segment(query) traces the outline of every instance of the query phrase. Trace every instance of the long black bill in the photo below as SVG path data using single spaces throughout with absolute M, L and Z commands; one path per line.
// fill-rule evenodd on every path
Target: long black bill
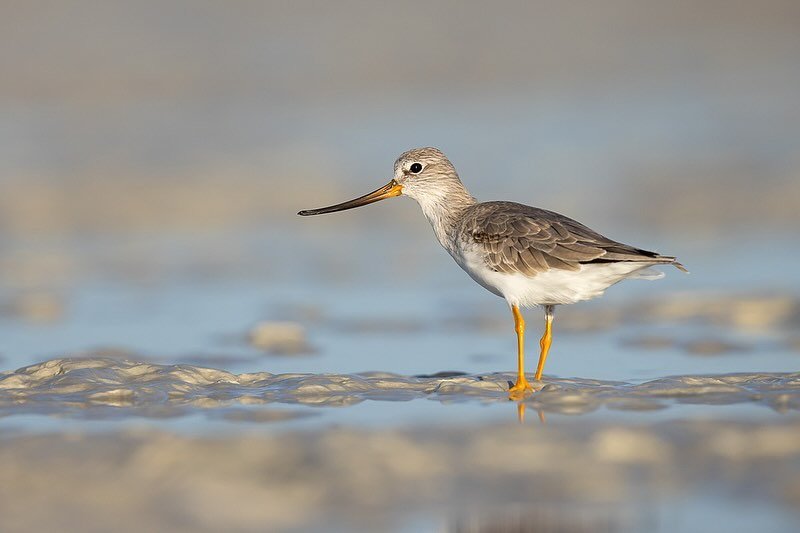
M 303 216 L 307 216 L 323 214 L 346 210 L 366 205 L 388 198 L 399 196 L 402 192 L 402 186 L 393 179 L 386 185 L 376 190 L 358 198 L 338 204 L 322 208 L 298 211 L 298 215 Z

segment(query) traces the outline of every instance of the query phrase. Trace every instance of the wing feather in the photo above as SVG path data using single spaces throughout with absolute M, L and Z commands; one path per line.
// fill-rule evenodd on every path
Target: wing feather
M 520 273 L 530 276 L 552 269 L 576 271 L 585 263 L 630 261 L 679 265 L 674 258 L 640 249 L 611 240 L 572 219 L 560 214 L 511 202 L 489 202 L 472 205 L 461 220 L 461 235 L 483 254 L 487 265 L 494 271 L 508 273 Z

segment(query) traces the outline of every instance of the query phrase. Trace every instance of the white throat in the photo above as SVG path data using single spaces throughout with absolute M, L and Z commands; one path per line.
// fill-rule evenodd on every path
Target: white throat
M 457 186 L 448 187 L 449 191 L 443 188 L 421 191 L 416 189 L 404 190 L 404 194 L 414 199 L 420 206 L 424 215 L 431 225 L 439 243 L 452 254 L 455 250 L 454 237 L 453 233 L 460 216 L 466 208 L 477 203 L 461 184 L 457 182 Z

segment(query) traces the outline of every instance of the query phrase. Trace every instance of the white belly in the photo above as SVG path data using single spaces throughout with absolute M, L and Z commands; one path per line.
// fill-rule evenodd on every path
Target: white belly
M 453 253 L 454 259 L 474 280 L 491 292 L 506 299 L 509 304 L 527 307 L 542 305 L 569 304 L 597 297 L 603 294 L 607 288 L 624 279 L 631 278 L 657 279 L 664 276 L 662 272 L 647 269 L 653 264 L 636 262 L 604 263 L 582 265 L 580 270 L 574 271 L 554 269 L 531 277 L 520 273 L 511 274 L 495 272 L 488 268 L 479 254 L 468 252 L 462 255 Z

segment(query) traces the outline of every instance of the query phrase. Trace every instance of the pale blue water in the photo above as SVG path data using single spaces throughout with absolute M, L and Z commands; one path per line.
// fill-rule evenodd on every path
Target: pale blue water
M 476 374 L 513 370 L 515 363 L 515 338 L 507 305 L 472 282 L 437 245 L 430 234 L 399 236 L 393 240 L 383 239 L 383 227 L 335 235 L 303 233 L 299 243 L 290 226 L 280 231 L 270 228 L 251 233 L 209 235 L 180 241 L 180 236 L 145 239 L 136 245 L 152 252 L 157 274 L 142 282 L 123 277 L 113 267 L 77 281 L 61 291 L 67 303 L 64 318 L 52 324 L 39 324 L 4 316 L 0 320 L 2 366 L 9 370 L 56 357 L 78 356 L 92 350 L 124 349 L 130 357 L 162 363 L 188 363 L 236 372 L 354 373 L 374 370 L 409 375 L 454 371 Z M 800 355 L 783 342 L 783 336 L 774 332 L 736 331 L 719 325 L 660 322 L 623 324 L 613 329 L 575 333 L 560 330 L 557 313 L 555 342 L 546 369 L 548 375 L 639 382 L 671 375 L 796 371 L 800 365 Z M 676 251 L 693 272 L 688 276 L 670 268 L 665 279 L 653 282 L 628 281 L 611 288 L 603 299 L 576 305 L 598 310 L 673 292 L 699 291 L 756 294 L 780 289 L 791 294 L 800 288 L 797 278 L 788 277 L 782 266 L 794 260 L 796 251 L 773 242 L 753 240 L 746 244 L 752 255 L 741 256 L 742 243 L 670 243 L 663 248 Z M 316 417 L 272 424 L 289 427 L 311 427 L 336 423 L 386 425 L 424 422 L 514 419 L 513 406 L 483 405 L 473 402 L 455 406 L 419 400 L 397 404 L 368 402 L 343 408 L 315 410 Z M 246 332 L 260 320 L 296 320 L 303 325 L 314 353 L 284 356 L 267 354 L 247 344 Z M 741 344 L 747 349 L 711 356 L 692 356 L 676 346 L 654 350 L 629 345 L 625 341 L 642 334 L 687 340 L 711 337 Z M 772 417 L 772 413 L 760 407 L 675 406 L 664 411 L 619 415 L 602 409 L 591 416 L 643 418 L 698 416 L 712 411 L 719 416 Z M 224 250 L 237 237 L 253 264 L 227 266 L 220 271 L 203 274 L 191 261 L 218 246 Z M 221 423 L 186 411 L 178 417 L 155 423 L 172 427 L 205 431 Z M 528 310 L 529 367 L 534 366 L 541 311 Z M 62 421 L 7 418 L 5 423 L 43 429 L 63 426 Z M 486 316 L 501 326 L 474 329 L 463 317 Z M 82 243 L 88 255 L 114 249 L 114 243 Z M 767 255 L 773 259 L 765 263 L 756 257 Z
M 445 370 L 478 373 L 513 369 L 515 361 L 513 325 L 504 302 L 473 283 L 437 245 L 431 235 L 417 247 L 415 235 L 393 240 L 401 252 L 393 252 L 379 230 L 351 233 L 328 242 L 306 235 L 300 245 L 290 249 L 285 239 L 245 235 L 242 246 L 250 250 L 255 264 L 229 272 L 198 274 L 191 264 L 193 253 L 170 252 L 156 258 L 157 276 L 143 282 L 120 279 L 116 271 L 103 272 L 60 289 L 67 303 L 64 318 L 52 324 L 39 324 L 4 316 L 0 320 L 0 351 L 5 369 L 100 348 L 121 348 L 163 362 L 217 358 L 231 371 L 308 372 L 346 373 L 376 370 L 406 374 L 427 374 Z M 629 381 L 651 379 L 672 374 L 797 370 L 798 354 L 773 342 L 771 333 L 740 332 L 707 324 L 623 324 L 621 328 L 581 333 L 558 332 L 560 310 L 556 317 L 556 341 L 546 370 L 554 375 Z M 602 299 L 575 305 L 585 310 L 617 307 L 642 299 L 679 292 L 750 294 L 795 293 L 800 290 L 800 279 L 787 273 L 785 266 L 797 259 L 797 250 L 754 239 L 748 243 L 672 244 L 663 249 L 676 250 L 692 272 L 689 276 L 669 268 L 665 279 L 652 282 L 631 280 L 610 288 Z M 315 353 L 295 356 L 270 356 L 246 344 L 247 331 L 261 320 L 297 320 L 304 326 Z M 752 350 L 715 357 L 694 357 L 674 348 L 646 351 L 624 345 L 623 340 L 640 333 L 689 339 L 710 336 L 742 342 Z M 532 348 L 540 328 L 540 310 L 526 311 Z M 459 317 L 484 316 L 492 318 L 492 327 L 475 330 Z M 180 236 L 148 242 L 149 250 L 167 250 L 180 244 Z M 194 241 L 195 249 L 214 250 L 214 237 Z M 277 257 L 269 271 L 259 266 Z M 508 331 L 494 325 L 508 321 Z M 412 260 L 403 259 L 402 254 L 414 254 Z

